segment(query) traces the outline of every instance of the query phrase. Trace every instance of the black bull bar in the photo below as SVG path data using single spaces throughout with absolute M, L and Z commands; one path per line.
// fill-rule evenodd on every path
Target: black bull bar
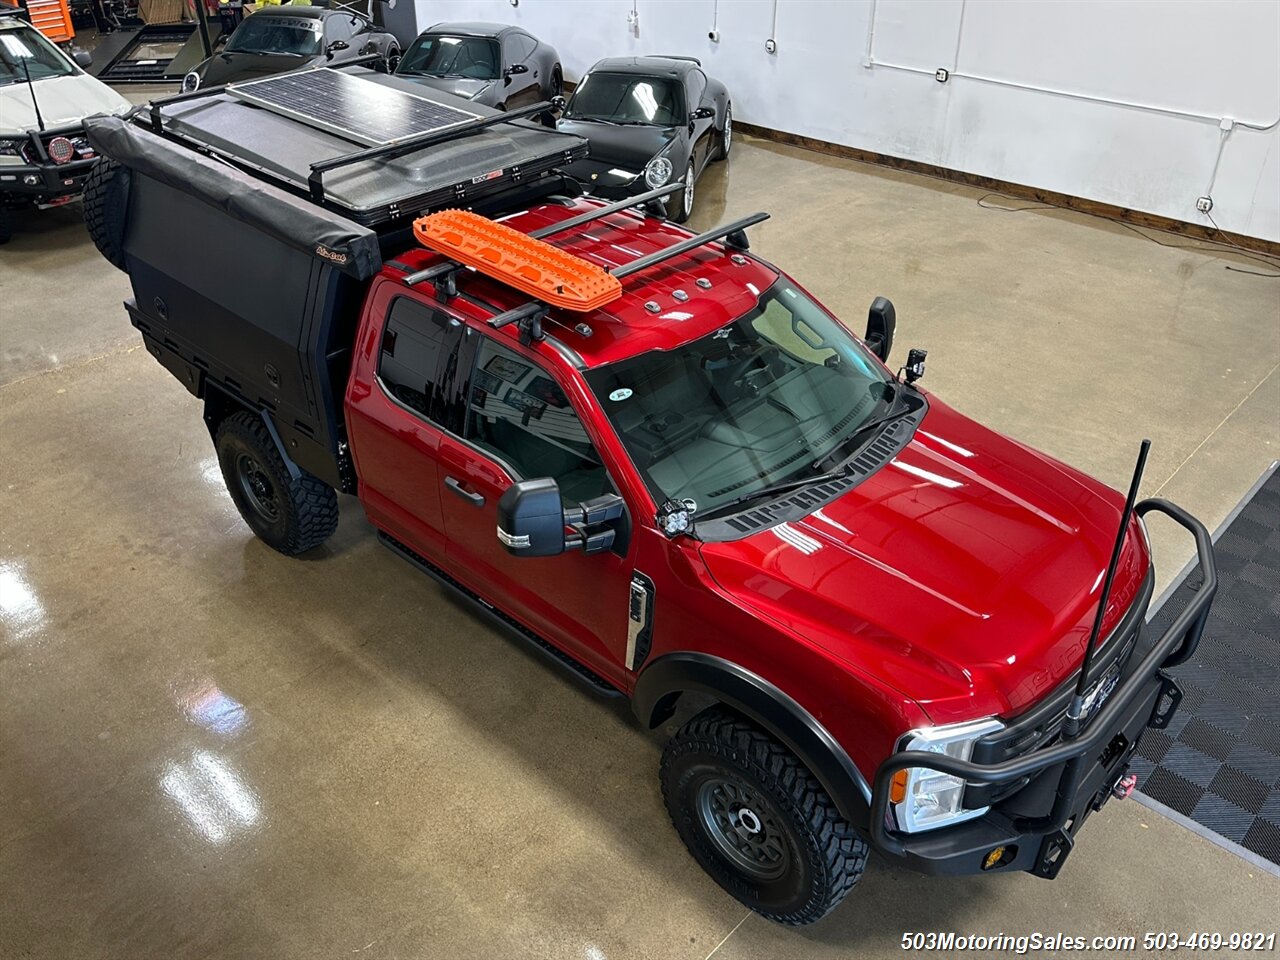
M 1174 707 L 1180 695 L 1175 684 L 1161 672 L 1186 661 L 1194 654 L 1205 626 L 1217 585 L 1212 539 L 1204 525 L 1180 507 L 1164 499 L 1146 499 L 1133 508 L 1140 517 L 1155 511 L 1164 514 L 1193 534 L 1203 581 L 1192 599 L 1090 721 L 1080 735 L 999 763 L 983 764 L 920 750 L 895 753 L 881 764 L 875 775 L 869 828 L 874 847 L 889 856 L 912 857 L 912 838 L 928 838 L 930 833 L 902 834 L 891 827 L 889 817 L 891 782 L 897 772 L 910 768 L 928 768 L 976 784 L 1000 786 L 1037 775 L 1055 766 L 1062 766 L 1051 810 L 1046 816 L 1015 818 L 1010 825 L 1020 839 L 1054 840 L 1066 853 L 1071 848 L 1071 835 L 1065 830 L 1068 820 L 1083 820 L 1079 795 L 1089 765 L 1105 751 L 1141 697 L 1152 696 L 1156 685 L 1174 697 Z M 1042 856 L 1029 868 L 1043 876 L 1055 876 L 1061 857 L 1044 867 Z M 1158 709 L 1164 695 L 1156 697 L 1153 712 Z M 1166 721 L 1173 711 L 1171 707 L 1163 716 Z

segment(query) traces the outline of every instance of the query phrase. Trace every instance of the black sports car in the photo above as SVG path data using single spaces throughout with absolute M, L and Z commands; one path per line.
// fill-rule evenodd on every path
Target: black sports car
M 696 179 L 710 160 L 727 158 L 732 144 L 732 112 L 728 90 L 722 83 L 705 75 L 697 59 L 663 56 L 601 59 L 580 81 L 568 103 L 557 128 L 589 139 L 591 155 L 567 168 L 592 194 L 618 200 L 677 180 L 684 189 L 667 199 L 668 211 L 678 223 L 687 220 L 693 209 Z
M 266 7 L 244 19 L 230 35 L 222 50 L 200 63 L 184 77 L 183 92 L 190 92 L 202 87 L 252 79 L 315 65 L 337 63 L 359 56 L 376 53 L 383 57 L 375 65 L 386 72 L 394 71 L 400 56 L 399 44 L 393 35 L 381 31 L 363 14 L 341 7 L 283 5 Z
M 520 108 L 560 95 L 563 87 L 563 73 L 556 49 L 518 27 L 492 23 L 437 23 L 417 37 L 404 53 L 396 71 L 397 75 L 500 110 Z

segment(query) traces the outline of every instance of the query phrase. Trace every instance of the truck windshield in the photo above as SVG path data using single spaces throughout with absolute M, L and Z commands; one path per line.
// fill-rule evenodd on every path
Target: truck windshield
M 591 73 L 579 84 L 566 107 L 564 115 L 566 119 L 587 120 L 602 120 L 616 123 L 667 126 L 675 126 L 684 122 L 684 113 L 676 84 L 668 80 L 631 74 Z
M 323 25 L 319 19 L 296 17 L 274 17 L 259 13 L 246 18 L 240 26 L 236 28 L 224 49 L 229 53 L 241 53 L 306 57 L 318 55 L 320 51 Z
M 38 31 L 28 27 L 0 30 L 0 86 L 26 82 L 28 72 L 33 82 L 45 78 L 70 75 L 77 71 Z
M 755 309 L 714 333 L 670 351 L 653 351 L 587 372 L 586 380 L 657 501 L 690 498 L 700 515 L 763 488 L 823 472 L 864 424 L 887 414 L 896 392 L 883 367 L 830 315 L 782 278 L 762 295 Z
M 482 80 L 497 79 L 500 59 L 497 42 L 491 39 L 476 37 L 459 37 L 428 33 L 416 39 L 402 57 L 397 73 L 401 74 L 438 77 L 455 77 Z

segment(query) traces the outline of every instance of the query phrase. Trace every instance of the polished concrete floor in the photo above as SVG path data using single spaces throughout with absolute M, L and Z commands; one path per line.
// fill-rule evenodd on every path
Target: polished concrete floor
M 72 209 L 22 217 L 18 237 L 0 252 L 0 958 L 494 958 L 798 958 L 899 956 L 903 932 L 1127 934 L 1275 929 L 1280 880 L 1134 803 L 1112 803 L 1089 824 L 1060 879 L 1051 883 L 1020 875 L 952 880 L 921 878 L 874 858 L 858 890 L 824 922 L 795 931 L 752 917 L 695 867 L 666 820 L 656 779 L 662 736 L 641 731 L 621 704 L 600 702 L 484 624 L 377 544 L 354 499 L 344 498 L 342 523 L 331 543 L 303 560 L 284 559 L 250 537 L 223 489 L 197 403 L 143 351 L 120 306 L 128 281 L 96 255 Z M 912 344 L 930 349 L 927 387 L 986 422 L 1122 487 L 1142 435 L 1155 440 L 1143 493 L 1168 495 L 1216 526 L 1280 450 L 1280 282 L 1224 269 L 1235 257 L 1155 245 L 1114 224 L 1069 213 L 987 211 L 969 189 L 748 140 L 703 180 L 695 226 L 764 207 L 774 218 L 753 232 L 756 249 L 787 268 L 858 329 L 874 295 L 890 295 L 899 311 L 898 357 Z M 1181 537 L 1162 527 L 1154 531 L 1163 584 L 1191 554 Z M 235 258 L 204 251 L 194 236 L 189 253 L 230 276 Z

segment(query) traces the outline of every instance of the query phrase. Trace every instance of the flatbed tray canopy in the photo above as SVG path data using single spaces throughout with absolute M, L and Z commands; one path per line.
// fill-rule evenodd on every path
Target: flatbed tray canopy
M 582 138 L 553 131 L 535 122 L 513 121 L 397 156 L 373 157 L 329 170 L 324 174 L 324 205 L 341 211 L 354 222 L 375 228 L 446 206 L 465 206 L 480 197 L 546 173 L 586 155 L 588 146 Z M 337 133 L 243 100 L 231 88 L 155 104 L 150 116 L 159 115 L 164 134 L 296 192 L 309 195 L 311 166 L 359 151 L 364 145 Z M 344 69 L 343 75 L 419 97 L 427 91 L 419 84 L 358 67 Z M 432 89 L 431 101 L 484 118 L 500 116 L 497 111 Z M 146 112 L 136 116 L 139 123 L 146 122 Z

